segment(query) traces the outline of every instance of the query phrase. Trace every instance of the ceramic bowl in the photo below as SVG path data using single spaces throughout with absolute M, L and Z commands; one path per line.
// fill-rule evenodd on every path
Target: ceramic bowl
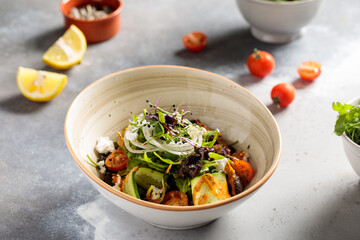
M 268 0 L 237 0 L 237 3 L 240 10 L 245 19 L 251 26 L 251 32 L 254 37 L 262 41 L 272 43 L 286 43 L 298 38 L 306 32 L 306 25 L 310 23 L 317 14 L 319 10 L 323 0 L 312 0 L 286 1 L 276 2 Z
M 354 171 L 360 176 L 360 145 L 359 145 L 354 142 L 345 134 L 343 134 L 342 137 L 342 139 L 344 150 L 348 160 L 350 163 Z M 348 104 L 354 105 L 360 105 L 360 97 L 357 97 L 348 102 Z
M 122 4 L 121 0 L 63 0 L 60 5 L 60 9 L 64 17 L 66 29 L 73 24 L 77 26 L 84 34 L 88 43 L 95 43 L 104 41 L 109 39 L 118 33 L 121 27 L 121 18 Z M 79 8 L 88 4 L 90 4 L 102 7 L 104 6 L 108 6 L 114 11 L 104 17 L 96 18 L 91 20 L 74 18 L 71 14 L 71 9 L 74 7 Z
M 210 222 L 222 216 L 242 203 L 250 197 L 266 182 L 276 169 L 279 161 L 281 149 L 281 139 L 279 130 L 276 122 L 270 111 L 251 93 L 239 85 L 221 76 L 205 71 L 191 68 L 175 66 L 148 66 L 120 71 L 101 78 L 86 88 L 78 95 L 69 108 L 65 122 L 65 136 L 68 147 L 75 161 L 92 185 L 106 198 L 127 212 L 156 226 L 173 229 L 181 229 L 194 228 Z M 199 119 L 211 128 L 219 128 L 227 142 L 239 141 L 234 147 L 239 150 L 246 150 L 250 155 L 250 161 L 255 170 L 254 178 L 245 191 L 240 194 L 225 200 L 206 205 L 196 206 L 168 206 L 149 202 L 134 198 L 115 189 L 101 180 L 96 170 L 87 163 L 87 155 L 96 160 L 96 155 L 94 149 L 97 139 L 102 136 L 109 136 L 112 140 L 117 140 L 116 131 L 125 127 L 133 114 L 138 114 L 145 108 L 149 107 L 145 100 L 156 102 L 161 95 L 160 106 L 167 109 L 173 105 L 189 106 L 193 114 L 190 119 Z

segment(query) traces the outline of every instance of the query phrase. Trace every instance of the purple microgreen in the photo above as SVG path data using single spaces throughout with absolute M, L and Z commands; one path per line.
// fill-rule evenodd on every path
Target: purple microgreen
M 194 147 L 197 147 L 194 143 L 183 137 L 180 137 L 180 139 L 181 139 L 189 144 Z
M 161 96 L 160 96 L 157 101 L 155 107 L 155 109 L 154 113 L 157 113 L 157 108 L 161 98 Z
M 181 123 L 183 120 L 185 115 L 189 109 L 189 106 L 187 106 L 183 113 L 181 119 Z

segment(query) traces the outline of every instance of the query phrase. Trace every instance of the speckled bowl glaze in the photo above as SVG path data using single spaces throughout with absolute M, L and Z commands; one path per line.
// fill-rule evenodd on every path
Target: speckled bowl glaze
M 237 0 L 237 3 L 240 10 L 245 19 L 251 26 L 251 32 L 254 37 L 262 41 L 272 43 L 277 43 L 277 44 L 289 42 L 298 38 L 306 32 L 305 26 L 312 21 L 317 14 L 321 6 L 323 0 L 312 0 L 286 1 L 278 2 L 267 0 Z
M 221 76 L 205 71 L 191 68 L 175 66 L 148 66 L 125 70 L 108 75 L 96 81 L 82 91 L 73 102 L 68 111 L 65 122 L 65 136 L 68 147 L 75 161 L 93 186 L 105 197 L 116 205 L 129 213 L 154 225 L 165 228 L 174 229 L 185 229 L 198 227 L 210 222 L 222 216 L 242 203 L 250 197 L 268 180 L 275 170 L 279 161 L 281 150 L 281 139 L 279 130 L 274 118 L 268 109 L 251 93 L 239 85 Z M 106 136 L 116 140 L 116 132 L 126 126 L 132 113 L 137 114 L 149 107 L 145 100 L 155 101 L 161 96 L 160 106 L 166 109 L 173 104 L 184 106 L 189 106 L 193 114 L 190 119 L 199 119 L 212 128 L 219 128 L 226 140 L 230 142 L 236 140 L 240 142 L 234 147 L 239 150 L 243 149 L 248 151 L 250 155 L 250 161 L 254 168 L 255 176 L 245 191 L 240 194 L 225 200 L 207 205 L 182 207 L 157 204 L 137 199 L 123 193 L 111 187 L 101 180 L 96 170 L 87 163 L 87 153 L 92 159 L 96 159 L 94 148 L 99 137 Z
M 360 176 L 360 146 L 354 142 L 348 137 L 347 138 L 346 134 L 342 134 L 342 139 L 344 150 L 348 160 L 350 163 L 354 171 Z M 360 105 L 360 97 L 357 97 L 348 102 L 348 104 L 354 105 Z

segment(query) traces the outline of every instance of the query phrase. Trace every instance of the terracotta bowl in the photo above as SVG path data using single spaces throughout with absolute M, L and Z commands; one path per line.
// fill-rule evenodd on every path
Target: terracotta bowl
M 343 143 L 343 147 L 348 160 L 350 163 L 353 169 L 359 177 L 360 175 L 360 146 L 354 142 L 344 133 L 342 136 Z M 360 97 L 356 97 L 347 103 L 355 106 L 360 105 Z
M 92 43 L 101 42 L 109 39 L 118 33 L 121 27 L 121 18 L 122 4 L 121 0 L 63 0 L 60 5 L 60 8 L 65 20 L 65 27 L 66 29 L 73 24 L 77 26 L 84 34 L 86 38 L 88 43 Z M 91 4 L 99 6 L 108 6 L 114 11 L 104 17 L 91 20 L 83 19 L 79 19 L 75 18 L 70 14 L 73 7 L 77 7 L 78 8 L 86 5 Z
M 175 66 L 148 66 L 120 71 L 101 78 L 86 88 L 76 97 L 68 111 L 65 122 L 65 136 L 68 147 L 75 161 L 92 185 L 106 198 L 125 211 L 154 225 L 172 229 L 182 229 L 193 228 L 206 224 L 222 216 L 242 203 L 250 197 L 268 180 L 275 170 L 279 161 L 281 150 L 281 137 L 276 121 L 270 112 L 256 97 L 243 87 L 221 76 L 205 71 L 191 68 Z M 134 198 L 115 189 L 101 180 L 96 170 L 87 163 L 87 155 L 96 160 L 94 148 L 99 137 L 108 136 L 113 140 L 117 139 L 116 132 L 128 124 L 128 119 L 132 117 L 131 113 L 137 114 L 148 107 L 147 99 L 155 103 L 159 96 L 161 96 L 160 106 L 166 109 L 174 104 L 185 106 L 189 105 L 193 114 L 190 119 L 199 119 L 211 128 L 219 128 L 227 142 L 240 141 L 234 147 L 238 150 L 247 150 L 250 155 L 250 161 L 254 169 L 255 174 L 254 178 L 245 191 L 240 194 L 222 201 L 206 205 L 196 206 L 168 206 L 149 202 Z

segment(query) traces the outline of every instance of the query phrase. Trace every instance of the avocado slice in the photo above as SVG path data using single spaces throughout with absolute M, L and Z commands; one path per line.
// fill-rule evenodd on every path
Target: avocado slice
M 206 173 L 201 176 L 196 177 L 191 180 L 191 185 L 193 200 L 194 205 L 200 205 L 207 204 L 215 202 L 226 199 L 231 197 L 229 193 L 225 174 L 217 172 L 218 173 Z

